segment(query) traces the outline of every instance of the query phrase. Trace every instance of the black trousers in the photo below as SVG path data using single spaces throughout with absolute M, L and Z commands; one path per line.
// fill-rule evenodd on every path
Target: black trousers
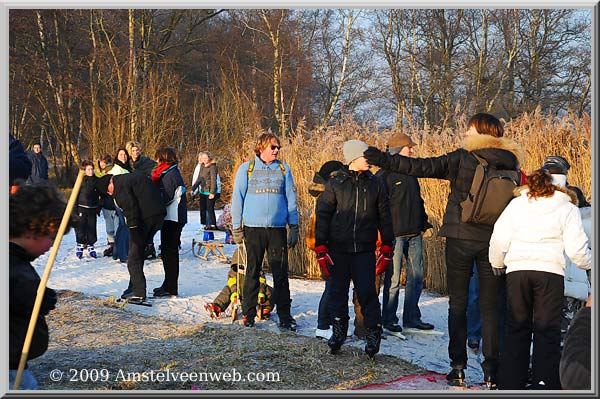
M 213 199 L 209 199 L 207 194 L 200 194 L 199 197 L 200 206 L 201 224 L 205 225 L 209 224 L 216 225 L 217 220 L 215 213 L 215 204 L 217 200 L 220 196 L 220 193 L 216 193 Z
M 161 229 L 163 223 L 163 219 L 160 215 L 155 217 L 146 219 L 135 228 L 129 228 L 130 239 L 129 240 L 129 252 L 127 261 L 127 265 L 130 276 L 129 288 L 133 290 L 133 295 L 146 298 L 146 279 L 143 271 L 144 259 L 144 250 L 149 237 L 153 237 L 156 232 Z
M 545 389 L 560 390 L 561 386 L 559 376 L 561 320 L 564 292 L 564 279 L 561 275 L 539 271 L 516 271 L 507 274 L 507 287 L 508 309 L 507 326 L 505 342 L 505 349 L 501 354 L 498 379 L 499 389 L 514 390 L 525 389 L 527 381 L 530 358 L 530 349 L 533 335 L 533 353 L 532 360 L 533 384 L 544 382 Z
M 163 289 L 174 295 L 178 294 L 179 259 L 179 245 L 181 233 L 184 225 L 178 222 L 165 220 L 162 226 L 160 235 L 161 239 L 161 257 L 163 264 L 165 275 L 162 285 Z
M 97 241 L 96 218 L 96 209 L 86 208 L 78 206 L 78 214 L 80 218 L 80 221 L 78 225 L 75 229 L 76 233 L 76 240 L 78 244 L 90 245 L 94 245 Z
M 381 323 L 381 312 L 375 280 L 375 255 L 374 251 L 355 253 L 343 253 L 334 251 L 330 251 L 330 255 L 334 264 L 330 284 L 329 311 L 332 318 L 349 319 L 348 310 L 348 297 L 350 280 L 352 280 L 354 287 L 364 320 L 364 326 L 367 328 L 374 328 Z
M 468 302 L 469 284 L 472 273 L 473 263 L 476 260 L 480 288 L 479 303 L 482 320 L 482 348 L 485 359 L 482 365 L 483 370 L 492 373 L 497 371 L 500 342 L 498 317 L 501 304 L 500 288 L 505 278 L 494 276 L 488 259 L 489 241 L 481 241 L 447 238 L 446 243 L 447 284 L 449 295 L 449 314 L 448 318 L 449 340 L 449 345 L 448 349 L 452 367 L 467 368 L 467 353 L 466 349 L 467 333 L 466 311 Z
M 244 230 L 247 253 L 247 263 L 242 302 L 243 314 L 252 320 L 256 315 L 256 299 L 258 295 L 260 286 L 259 278 L 265 251 L 274 281 L 273 293 L 271 301 L 275 306 L 280 320 L 285 320 L 291 316 L 291 300 L 289 287 L 288 272 L 287 228 L 273 228 L 245 227 Z

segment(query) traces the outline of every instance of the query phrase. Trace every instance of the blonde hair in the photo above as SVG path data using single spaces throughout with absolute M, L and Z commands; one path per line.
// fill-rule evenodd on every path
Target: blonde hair
M 138 141 L 132 140 L 127 142 L 125 147 L 128 153 L 131 154 L 131 150 L 133 147 L 137 147 L 141 151 L 142 148 L 140 143 Z

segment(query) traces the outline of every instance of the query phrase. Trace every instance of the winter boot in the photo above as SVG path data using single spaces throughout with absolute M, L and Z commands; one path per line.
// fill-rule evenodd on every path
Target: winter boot
M 254 327 L 255 321 L 254 322 L 254 317 L 250 318 L 249 316 L 245 315 L 244 314 L 243 321 L 243 325 L 246 327 Z
M 156 259 L 157 257 L 155 248 L 153 243 L 149 244 L 145 247 L 144 255 L 144 259 L 150 260 L 152 259 Z
M 219 306 L 214 304 L 215 303 L 207 303 L 204 308 L 208 311 L 212 319 L 217 319 L 221 315 L 222 311 Z
M 80 259 L 82 259 L 84 248 L 83 244 L 77 244 L 76 252 L 76 256 Z
M 465 375 L 463 368 L 459 367 L 453 367 L 451 371 L 448 373 L 446 377 L 448 385 L 453 386 L 462 386 L 464 385 Z
M 106 257 L 112 256 L 114 248 L 114 242 L 110 242 L 107 244 L 110 246 L 103 251 L 103 256 Z
M 97 258 L 97 254 L 93 245 L 89 246 L 88 247 L 88 252 L 91 257 L 95 259 Z
M 287 330 L 295 332 L 297 328 L 297 324 L 295 319 L 290 315 L 284 317 L 280 317 L 279 325 L 280 329 L 285 330 Z
M 346 339 L 348 327 L 348 319 L 342 319 L 335 317 L 333 323 L 333 332 L 332 336 L 328 339 L 328 345 L 330 348 L 332 354 L 336 354 L 340 349 Z
M 380 324 L 373 328 L 366 327 L 366 340 L 365 351 L 367 355 L 371 358 L 373 358 L 375 354 L 379 352 L 382 332 L 382 328 Z

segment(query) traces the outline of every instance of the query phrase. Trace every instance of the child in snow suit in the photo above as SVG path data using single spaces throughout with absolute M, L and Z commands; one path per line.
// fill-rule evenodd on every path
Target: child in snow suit
M 244 262 L 239 253 L 239 249 L 236 249 L 232 258 L 230 271 L 228 273 L 227 286 L 226 284 L 213 302 L 205 305 L 205 309 L 210 313 L 212 318 L 218 318 L 229 306 L 232 303 L 239 299 L 237 292 L 237 271 L 238 265 L 243 265 Z M 261 272 L 259 279 L 260 285 L 257 301 L 258 305 L 262 305 L 262 318 L 268 319 L 273 308 L 270 300 L 272 293 L 272 288 L 266 283 L 265 274 Z M 240 287 L 243 288 L 244 280 L 244 275 L 240 275 Z
M 94 173 L 94 167 L 92 162 L 88 160 L 83 160 L 81 166 L 85 174 L 78 197 L 77 202 L 77 210 L 80 221 L 76 229 L 76 239 L 77 243 L 76 256 L 81 260 L 85 248 L 87 247 L 89 255 L 93 258 L 97 257 L 94 245 L 97 241 L 96 218 L 100 211 L 100 195 L 96 188 L 96 182 L 98 179 Z
M 9 198 L 9 353 L 9 388 L 12 389 L 19 365 L 24 343 L 40 281 L 40 277 L 30 263 L 46 252 L 52 245 L 67 205 L 58 191 L 53 185 L 23 185 Z M 28 360 L 39 357 L 46 352 L 49 339 L 48 327 L 44 317 L 54 308 L 58 298 L 54 290 L 46 287 L 29 351 Z M 37 382 L 34 376 L 25 366 L 19 389 L 37 389 Z M 67 227 L 66 234 L 76 219 L 71 219 Z
M 387 192 L 382 181 L 369 172 L 369 165 L 362 153 L 368 148 L 364 142 L 357 140 L 350 140 L 344 143 L 343 152 L 347 165 L 338 171 L 335 177 L 330 178 L 323 193 L 317 200 L 315 247 L 318 262 L 325 276 L 331 278 L 329 310 L 333 319 L 333 334 L 328 341 L 332 353 L 337 353 L 345 341 L 348 327 L 348 294 L 350 279 L 356 288 L 359 303 L 363 312 L 367 342 L 364 350 L 369 357 L 373 357 L 379 350 L 381 338 L 381 310 L 375 286 L 376 269 L 386 269 L 391 263 L 393 255 L 393 231 L 391 222 Z M 382 239 L 381 256 L 376 258 L 375 252 L 379 230 Z

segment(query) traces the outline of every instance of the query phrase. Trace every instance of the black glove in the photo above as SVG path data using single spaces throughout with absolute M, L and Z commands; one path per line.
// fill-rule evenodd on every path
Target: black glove
M 506 267 L 500 268 L 492 267 L 492 269 L 494 276 L 500 277 L 506 273 Z
M 387 156 L 384 152 L 380 151 L 377 147 L 369 146 L 367 150 L 364 151 L 363 156 L 368 160 L 369 165 L 384 166 L 385 162 L 386 162 Z
M 41 305 L 40 310 L 40 314 L 45 316 L 52 310 L 54 309 L 57 302 L 57 296 L 56 291 L 50 288 L 46 288 L 44 294 Z
M 243 227 L 238 227 L 240 228 L 233 229 L 232 232 L 233 239 L 236 244 L 242 244 L 244 241 L 244 231 Z
M 299 236 L 299 226 L 297 225 L 289 225 L 289 230 L 288 237 L 287 241 L 288 247 L 292 248 L 297 244 Z

